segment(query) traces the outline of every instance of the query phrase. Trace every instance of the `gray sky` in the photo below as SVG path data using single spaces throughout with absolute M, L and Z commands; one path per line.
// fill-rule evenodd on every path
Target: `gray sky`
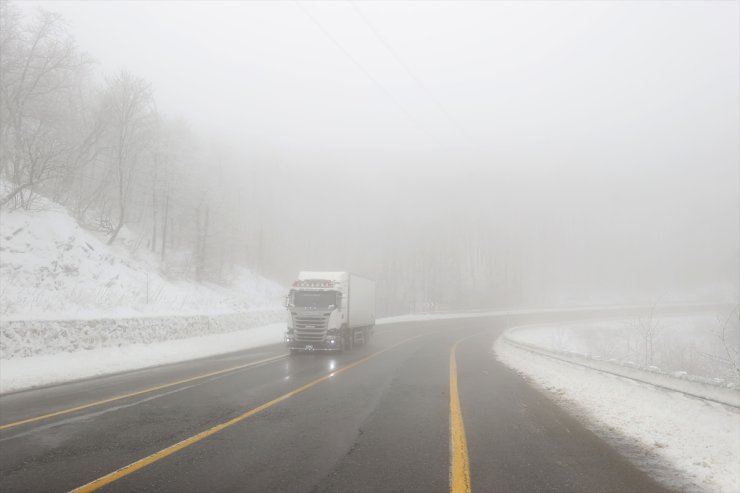
M 215 136 L 242 154 L 281 163 L 289 176 L 316 174 L 367 197 L 383 197 L 367 213 L 370 224 L 385 222 L 389 211 L 405 209 L 395 218 L 400 225 L 431 212 L 465 218 L 471 210 L 506 209 L 509 225 L 520 221 L 530 241 L 546 242 L 563 274 L 575 263 L 603 262 L 604 256 L 630 253 L 634 270 L 659 269 L 664 277 L 687 263 L 712 264 L 715 273 L 737 267 L 740 109 L 739 2 L 258 2 L 52 2 L 26 2 L 64 13 L 82 49 L 99 60 L 102 73 L 125 69 L 152 81 L 160 109 L 170 116 L 182 116 L 201 132 Z
M 381 147 L 414 155 L 437 147 L 455 153 L 465 149 L 542 162 L 542 155 L 572 158 L 572 141 L 579 141 L 579 154 L 604 152 L 604 144 L 617 151 L 627 143 L 670 145 L 690 135 L 725 141 L 737 122 L 738 2 L 543 2 L 327 2 L 143 2 L 135 1 L 36 2 L 67 16 L 82 48 L 99 60 L 106 71 L 124 68 L 152 80 L 161 109 L 240 141 L 262 139 L 278 147 L 330 149 L 355 155 L 358 148 L 378 153 Z

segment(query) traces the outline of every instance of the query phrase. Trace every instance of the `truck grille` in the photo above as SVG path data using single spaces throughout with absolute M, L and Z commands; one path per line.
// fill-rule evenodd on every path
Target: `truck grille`
M 301 342 L 323 342 L 328 323 L 329 317 L 318 315 L 303 315 L 294 317 L 295 325 L 295 340 Z

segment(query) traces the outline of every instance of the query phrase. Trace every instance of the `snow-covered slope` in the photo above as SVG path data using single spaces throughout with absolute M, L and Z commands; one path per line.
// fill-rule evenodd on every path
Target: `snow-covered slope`
M 510 339 L 550 351 L 570 353 L 652 371 L 691 376 L 714 380 L 718 385 L 731 384 L 736 388 L 740 388 L 740 377 L 730 357 L 738 351 L 739 330 L 736 306 L 714 311 L 705 311 L 689 314 L 653 317 L 650 323 L 652 333 L 647 334 L 648 323 L 638 317 L 608 320 L 564 323 L 557 325 L 542 325 L 516 328 L 507 334 Z M 652 339 L 652 345 L 646 345 L 646 338 Z
M 499 360 L 522 374 L 537 385 L 557 402 L 583 421 L 600 436 L 614 445 L 639 467 L 676 491 L 707 492 L 738 492 L 740 486 L 740 422 L 737 409 L 690 397 L 613 375 L 576 366 L 517 348 L 498 339 L 493 347 Z
M 0 211 L 0 316 L 4 319 L 54 319 L 143 316 L 177 314 L 209 314 L 279 307 L 284 288 L 243 268 L 236 269 L 229 286 L 169 279 L 161 274 L 157 257 L 142 246 L 134 247 L 138 242 L 131 232 L 124 230 L 116 244 L 108 246 L 103 236 L 80 227 L 64 208 L 48 200 L 39 199 L 35 211 Z

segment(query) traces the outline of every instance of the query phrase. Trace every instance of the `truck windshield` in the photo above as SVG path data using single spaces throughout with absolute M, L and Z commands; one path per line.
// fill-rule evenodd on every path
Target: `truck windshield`
M 337 292 L 333 291 L 294 291 L 293 302 L 294 306 L 304 308 L 321 308 L 325 309 L 332 305 L 336 305 L 337 299 Z

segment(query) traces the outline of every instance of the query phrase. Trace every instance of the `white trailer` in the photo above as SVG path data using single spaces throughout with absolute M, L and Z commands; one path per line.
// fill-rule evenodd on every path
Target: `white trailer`
M 286 346 L 294 353 L 300 351 L 338 351 L 351 349 L 357 345 L 367 344 L 372 334 L 375 322 L 375 284 L 372 280 L 347 272 L 323 272 L 305 271 L 300 272 L 286 299 L 286 306 L 288 310 L 288 322 L 285 337 Z

